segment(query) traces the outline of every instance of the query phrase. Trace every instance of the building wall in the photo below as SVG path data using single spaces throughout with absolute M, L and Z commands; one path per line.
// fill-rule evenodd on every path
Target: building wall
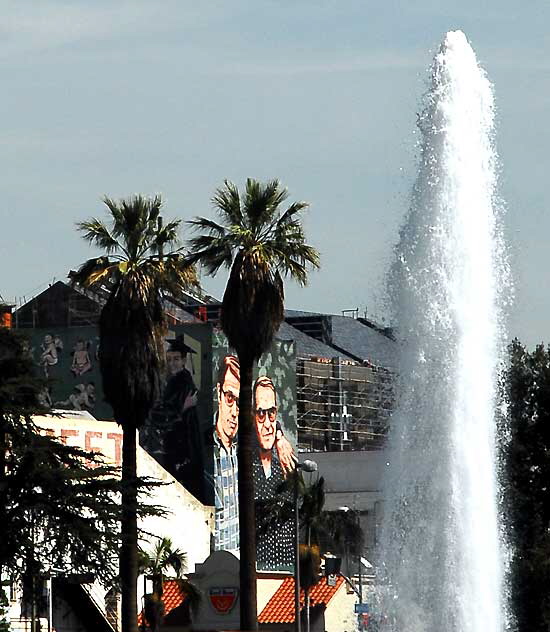
M 349 589 L 347 582 L 344 583 L 328 604 L 324 617 L 325 621 L 325 628 L 326 632 L 351 632 L 357 629 L 357 616 L 354 612 L 354 607 L 357 602 L 357 595 Z
M 210 537 L 213 532 L 214 524 L 214 508 L 201 503 L 169 474 L 144 450 L 140 448 L 138 452 L 138 475 L 151 477 L 161 481 L 167 484 L 157 489 L 148 502 L 166 507 L 170 512 L 167 517 L 149 517 L 142 520 L 139 526 L 145 531 L 163 537 L 170 537 L 176 547 L 180 548 L 187 553 L 188 572 L 193 572 L 196 564 L 201 563 L 207 558 L 210 552 Z M 142 543 L 143 548 L 148 548 L 147 544 Z M 154 544 L 153 537 L 148 544 Z
M 370 555 L 377 543 L 377 529 L 381 522 L 381 515 L 383 504 L 382 480 L 388 457 L 386 452 L 382 450 L 376 451 L 328 452 L 300 453 L 301 460 L 310 459 L 318 463 L 318 473 L 325 478 L 325 509 L 329 511 L 336 511 L 342 507 L 347 507 L 352 510 L 359 512 L 361 524 L 365 537 L 365 555 Z
M 195 565 L 203 562 L 209 556 L 214 524 L 214 508 L 201 503 L 165 470 L 142 448 L 138 446 L 137 463 L 138 475 L 161 481 L 164 485 L 154 488 L 149 498 L 143 498 L 143 502 L 164 507 L 169 512 L 165 517 L 153 516 L 141 520 L 137 526 L 146 533 L 139 545 L 146 550 L 152 550 L 156 540 L 154 536 L 171 538 L 175 548 L 179 548 L 187 553 L 187 564 L 189 573 L 195 570 Z M 81 447 L 93 451 L 101 452 L 109 464 L 121 465 L 122 432 L 119 426 L 114 422 L 96 420 L 88 412 L 67 412 L 60 417 L 42 416 L 35 418 L 35 423 L 43 432 L 59 438 L 64 443 Z M 96 583 L 93 588 L 98 601 L 103 602 L 108 587 L 103 587 Z M 138 579 L 138 606 L 140 610 L 144 587 L 143 578 Z

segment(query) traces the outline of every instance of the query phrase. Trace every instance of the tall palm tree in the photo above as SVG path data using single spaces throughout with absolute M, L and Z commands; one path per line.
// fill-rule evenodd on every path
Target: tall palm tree
M 120 555 L 120 571 L 122 595 L 122 628 L 124 632 L 137 632 L 136 600 L 137 596 L 137 519 L 136 440 L 137 430 L 145 421 L 160 392 L 161 347 L 160 340 L 165 325 L 161 299 L 163 290 L 177 296 L 183 290 L 198 285 L 194 266 L 187 262 L 177 245 L 179 221 L 173 221 L 163 225 L 160 213 L 162 203 L 159 195 L 149 199 L 139 195 L 117 201 L 104 197 L 110 216 L 110 226 L 96 218 L 76 224 L 86 240 L 106 253 L 88 260 L 78 269 L 69 275 L 73 283 L 84 287 L 108 290 L 108 297 L 100 316 L 100 363 L 105 399 L 112 406 L 115 419 L 122 427 L 123 433 L 121 550 Z
M 308 267 L 319 267 L 319 253 L 306 243 L 300 215 L 307 206 L 306 202 L 295 202 L 283 211 L 282 206 L 287 197 L 287 192 L 276 179 L 264 184 L 248 178 L 242 199 L 235 184 L 226 180 L 223 187 L 217 189 L 212 201 L 220 222 L 204 218 L 196 218 L 190 224 L 201 233 L 190 241 L 191 263 L 200 262 L 208 274 L 215 275 L 223 265 L 231 270 L 222 302 L 221 325 L 230 345 L 236 350 L 240 364 L 239 434 L 238 455 L 239 481 L 241 629 L 257 630 L 255 525 L 252 468 L 254 432 L 252 413 L 252 395 L 253 367 L 262 354 L 268 349 L 284 317 L 284 297 L 283 276 L 289 276 L 302 285 L 306 285 Z

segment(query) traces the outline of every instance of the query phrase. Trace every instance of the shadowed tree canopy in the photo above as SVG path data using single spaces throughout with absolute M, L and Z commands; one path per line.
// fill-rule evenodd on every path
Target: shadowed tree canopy
M 33 420 L 34 415 L 47 412 L 39 405 L 39 392 L 45 385 L 44 380 L 34 376 L 34 366 L 27 352 L 28 346 L 22 337 L 6 329 L 0 329 L 0 523 L 3 527 L 0 542 L 0 566 L 14 575 L 25 574 L 28 564 L 43 569 L 53 566 L 72 572 L 91 572 L 109 582 L 116 573 L 115 563 L 120 542 L 120 508 L 118 502 L 121 487 L 117 469 L 104 464 L 97 455 L 62 443 L 49 436 L 40 433 Z
M 512 609 L 515 620 L 510 629 L 534 632 L 547 632 L 550 628 L 550 504 L 550 347 L 540 344 L 531 353 L 516 338 L 509 347 L 510 363 L 503 382 L 508 406 L 508 415 L 502 419 L 501 436 L 505 437 L 503 457 L 505 477 L 503 487 L 504 517 L 511 542 L 510 584 Z

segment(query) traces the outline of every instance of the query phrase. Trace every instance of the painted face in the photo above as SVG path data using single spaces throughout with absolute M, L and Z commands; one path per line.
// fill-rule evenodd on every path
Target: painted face
M 186 356 L 179 351 L 169 351 L 166 353 L 167 365 L 168 372 L 171 376 L 175 374 L 182 370 L 185 366 L 185 360 Z
M 275 393 L 271 387 L 261 385 L 256 389 L 255 402 L 255 422 L 256 432 L 261 450 L 272 450 L 275 441 L 277 410 Z
M 50 335 L 45 335 L 44 339 L 44 343 L 47 345 L 49 345 L 53 343 L 53 337 Z
M 239 413 L 238 399 L 240 391 L 240 383 L 239 379 L 235 377 L 231 371 L 227 370 L 224 379 L 223 386 L 218 384 L 217 388 L 218 394 L 218 410 L 217 431 L 222 441 L 225 439 L 230 442 L 234 439 L 238 430 L 238 411 Z

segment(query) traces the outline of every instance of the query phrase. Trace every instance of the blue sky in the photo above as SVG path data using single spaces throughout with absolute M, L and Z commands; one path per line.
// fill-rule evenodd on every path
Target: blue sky
M 166 216 L 210 215 L 210 195 L 227 177 L 242 185 L 246 177 L 281 179 L 292 197 L 312 203 L 306 221 L 309 240 L 322 251 L 322 267 L 305 290 L 287 285 L 287 306 L 336 312 L 356 307 L 382 319 L 381 286 L 415 175 L 416 116 L 432 54 L 448 29 L 464 29 L 494 85 L 498 111 L 497 142 L 501 160 L 501 194 L 507 205 L 505 224 L 516 288 L 516 302 L 510 313 L 509 331 L 530 345 L 547 339 L 550 275 L 546 254 L 550 223 L 548 210 L 550 70 L 550 4 L 545 1 L 513 2 L 451 2 L 291 1 L 131 2 L 5 2 L 0 30 L 1 122 L 2 250 L 4 261 L 0 292 L 5 299 L 28 297 L 79 264 L 92 253 L 73 229 L 75 221 L 102 214 L 101 195 L 119 197 L 138 192 L 164 194 Z M 222 278 L 204 281 L 207 289 L 219 295 L 226 281 Z

